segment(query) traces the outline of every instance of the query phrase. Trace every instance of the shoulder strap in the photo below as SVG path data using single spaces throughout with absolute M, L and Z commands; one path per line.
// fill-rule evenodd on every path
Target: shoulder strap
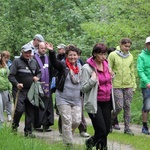
M 34 77 L 35 75 L 32 70 L 31 67 L 30 67 L 28 62 L 22 59 L 25 63 L 31 72 Z

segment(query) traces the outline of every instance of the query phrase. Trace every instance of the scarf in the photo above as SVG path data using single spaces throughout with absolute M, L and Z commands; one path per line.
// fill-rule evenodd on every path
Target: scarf
M 125 53 L 120 50 L 115 50 L 115 51 L 119 56 L 123 58 L 127 58 L 130 54 L 130 52 L 126 53 Z
M 78 74 L 79 70 L 78 66 L 74 66 L 69 62 L 67 58 L 66 59 L 66 63 L 69 69 L 73 71 L 75 74 Z
M 40 81 L 43 83 L 41 85 L 44 92 L 44 95 L 48 97 L 49 97 L 50 93 L 49 86 L 49 80 L 50 76 L 49 78 L 49 73 L 48 66 L 49 68 L 49 63 L 47 55 L 44 55 L 45 62 L 43 66 L 43 64 L 41 60 L 39 55 L 38 55 L 36 52 L 35 57 L 40 67 L 42 74 Z
M 80 77 L 79 68 L 78 64 L 76 67 L 71 65 L 69 61 L 67 60 L 69 59 L 66 59 L 66 63 L 70 71 L 71 72 L 69 72 L 72 83 L 77 84 L 80 82 Z

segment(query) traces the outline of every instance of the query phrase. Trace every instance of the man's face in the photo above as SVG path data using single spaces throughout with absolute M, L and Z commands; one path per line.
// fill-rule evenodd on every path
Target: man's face
M 146 43 L 146 46 L 149 51 L 150 49 L 150 42 Z
M 37 47 L 38 47 L 38 46 L 41 41 L 37 39 L 35 39 L 34 42 L 34 46 Z
M 38 51 L 40 55 L 44 55 L 46 52 L 46 46 L 44 42 L 40 42 L 39 45 Z
M 31 53 L 32 55 L 32 51 L 30 50 L 26 52 L 23 51 L 22 54 L 23 58 L 27 59 L 28 60 L 32 57 Z
M 58 54 L 62 54 L 61 55 L 65 54 L 65 49 L 61 48 L 59 49 L 58 50 Z

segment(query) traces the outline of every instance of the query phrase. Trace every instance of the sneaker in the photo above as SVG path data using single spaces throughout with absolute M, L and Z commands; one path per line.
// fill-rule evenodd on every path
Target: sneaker
M 119 124 L 118 126 L 117 124 L 113 126 L 113 129 L 118 130 L 120 130 Z
M 124 134 L 133 135 L 135 134 L 130 130 L 132 129 L 125 129 L 124 132 Z
M 43 132 L 49 132 L 53 130 L 49 127 L 50 126 L 45 125 L 43 125 Z
M 143 125 L 142 129 L 142 133 L 146 134 L 150 134 L 148 127 L 144 127 Z
M 11 115 L 7 115 L 7 121 L 10 122 L 11 122 L 12 118 Z
M 80 135 L 82 137 L 90 137 L 90 135 L 86 132 L 81 132 Z

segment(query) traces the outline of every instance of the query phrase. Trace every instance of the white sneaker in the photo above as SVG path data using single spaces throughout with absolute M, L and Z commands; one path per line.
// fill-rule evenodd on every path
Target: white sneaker
M 7 118 L 8 122 L 11 122 L 12 118 L 11 115 L 7 115 Z
M 80 135 L 82 137 L 90 137 L 90 135 L 86 132 L 81 132 Z

